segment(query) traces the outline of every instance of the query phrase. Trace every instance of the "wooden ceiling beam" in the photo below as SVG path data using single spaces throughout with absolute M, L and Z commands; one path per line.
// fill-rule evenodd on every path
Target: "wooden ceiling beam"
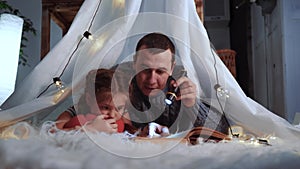
M 59 5 L 55 6 L 54 10 L 57 12 L 71 12 L 69 11 L 73 12 L 76 12 L 77 13 L 80 8 L 79 6 L 64 6 Z
M 49 15 L 51 15 L 51 19 L 63 30 L 63 34 L 65 34 L 69 28 L 71 24 L 72 23 L 70 23 L 66 20 L 65 19 L 60 13 L 56 12 L 53 12 Z
M 41 59 L 43 59 L 45 55 L 49 52 L 50 48 L 50 35 L 51 29 L 50 31 L 51 26 L 50 21 L 51 19 L 62 29 L 63 33 L 63 35 L 66 34 L 73 21 L 74 18 L 81 6 L 84 1 L 85 0 L 42 0 L 42 29 L 41 50 Z

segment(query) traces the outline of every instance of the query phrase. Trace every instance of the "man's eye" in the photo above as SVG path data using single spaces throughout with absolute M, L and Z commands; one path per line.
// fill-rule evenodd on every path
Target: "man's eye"
M 164 70 L 156 70 L 156 73 L 161 75 L 162 74 L 166 73 L 165 72 Z
M 151 69 L 145 69 L 141 72 L 148 73 L 152 72 L 151 71 Z

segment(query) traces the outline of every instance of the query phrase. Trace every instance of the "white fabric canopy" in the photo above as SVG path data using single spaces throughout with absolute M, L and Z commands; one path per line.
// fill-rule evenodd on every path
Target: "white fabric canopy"
M 245 95 L 234 78 L 213 50 L 210 43 L 207 33 L 196 12 L 194 0 L 174 0 L 170 1 L 164 0 L 125 0 L 85 0 L 68 32 L 63 38 L 34 69 L 28 76 L 16 89 L 12 96 L 2 105 L 0 114 L 1 126 L 7 125 L 16 120 L 23 120 L 29 117 L 52 113 L 55 111 L 67 108 L 70 104 L 71 96 L 76 100 L 76 95 L 80 93 L 80 89 L 83 85 L 85 76 L 89 70 L 101 67 L 108 68 L 118 63 L 132 60 L 137 40 L 148 32 L 161 32 L 172 38 L 177 49 L 176 63 L 183 65 L 186 69 L 189 77 L 196 83 L 199 91 L 199 98 L 224 112 L 232 125 L 239 125 L 248 131 L 262 137 L 270 135 L 278 137 L 286 142 L 300 140 L 300 130 L 291 125 L 284 119 L 274 114 Z M 52 77 L 61 77 L 68 90 L 60 95 L 52 84 Z M 225 90 L 229 90 L 229 98 L 222 96 L 217 97 L 215 85 L 219 85 Z M 94 40 L 89 40 L 82 37 L 83 33 L 87 30 L 93 34 Z

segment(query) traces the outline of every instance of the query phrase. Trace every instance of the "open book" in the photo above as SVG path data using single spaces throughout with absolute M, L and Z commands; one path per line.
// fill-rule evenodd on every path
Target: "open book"
M 222 140 L 231 140 L 231 138 L 227 135 L 223 133 L 219 132 L 209 128 L 203 127 L 195 127 L 193 129 L 170 135 L 166 137 L 153 138 L 145 137 L 136 137 L 134 140 L 138 142 L 143 141 L 149 141 L 155 143 L 163 143 L 167 141 L 178 141 L 184 143 L 191 144 L 189 145 L 194 145 L 198 143 L 198 138 L 203 138 L 204 142 L 206 142 L 212 140 L 218 142 Z

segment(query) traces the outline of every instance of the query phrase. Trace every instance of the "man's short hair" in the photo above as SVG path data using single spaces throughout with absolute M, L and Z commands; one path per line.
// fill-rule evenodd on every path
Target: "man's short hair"
M 166 35 L 159 33 L 150 33 L 141 38 L 137 44 L 136 48 L 136 52 L 137 52 L 142 48 L 140 47 L 145 46 L 147 50 L 148 49 L 152 49 L 149 51 L 154 54 L 160 53 L 165 51 L 166 50 L 170 49 L 170 50 L 172 54 L 172 62 L 176 61 L 175 60 L 175 47 L 172 41 Z M 136 61 L 136 56 L 134 56 L 134 61 Z M 144 47 L 143 49 L 145 49 Z

